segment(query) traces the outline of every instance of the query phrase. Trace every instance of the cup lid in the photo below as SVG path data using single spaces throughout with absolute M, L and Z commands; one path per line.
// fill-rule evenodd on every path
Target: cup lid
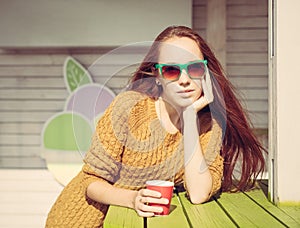
M 147 182 L 146 180 L 146 185 L 159 186 L 169 187 L 170 186 L 174 186 L 174 182 L 162 180 L 148 180 Z

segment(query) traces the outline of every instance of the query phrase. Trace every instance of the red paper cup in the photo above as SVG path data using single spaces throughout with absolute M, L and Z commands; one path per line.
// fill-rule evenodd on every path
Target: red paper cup
M 162 204 L 149 203 L 150 206 L 156 206 L 161 207 L 163 208 L 163 212 L 159 213 L 155 213 L 155 215 L 168 215 L 169 213 L 170 205 L 173 193 L 173 189 L 174 183 L 169 181 L 159 180 L 150 180 L 146 182 L 147 189 L 154 190 L 160 192 L 162 196 L 162 198 L 166 198 L 169 200 L 169 204 L 168 205 Z

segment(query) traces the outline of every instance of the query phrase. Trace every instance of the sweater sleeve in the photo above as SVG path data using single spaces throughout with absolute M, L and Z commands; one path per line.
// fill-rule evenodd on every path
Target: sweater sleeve
M 113 184 L 119 179 L 119 174 L 122 164 L 122 156 L 128 133 L 128 120 L 132 109 L 141 99 L 141 94 L 132 91 L 128 92 L 120 93 L 114 100 L 97 123 L 96 130 L 92 138 L 91 146 L 84 159 L 85 164 L 83 168 L 83 172 L 93 178 L 97 177 L 98 179 L 107 181 Z
M 204 154 L 205 159 L 212 177 L 212 189 L 210 194 L 209 197 L 217 193 L 218 190 L 220 189 L 223 175 L 223 159 L 220 154 L 220 151 L 222 143 L 222 130 L 215 120 L 213 120 L 213 125 L 211 130 L 207 132 L 200 135 L 200 142 L 202 150 Z
M 92 138 L 90 149 L 88 150 L 84 159 L 85 164 L 83 168 L 83 172 L 90 175 L 90 177 L 94 179 L 96 177 L 103 179 L 113 184 L 118 178 L 119 171 L 121 163 L 121 159 L 125 138 L 124 138 L 126 130 L 126 120 L 122 116 L 122 105 L 120 108 L 119 104 L 123 102 L 122 101 L 124 97 L 123 94 L 119 94 L 110 105 L 98 122 L 96 128 L 95 132 Z

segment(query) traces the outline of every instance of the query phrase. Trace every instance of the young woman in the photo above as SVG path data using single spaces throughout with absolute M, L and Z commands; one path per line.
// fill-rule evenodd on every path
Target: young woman
M 197 204 L 207 201 L 220 190 L 224 191 L 235 190 L 246 190 L 253 187 L 255 180 L 264 167 L 263 149 L 251 130 L 249 123 L 229 81 L 225 76 L 220 64 L 207 44 L 199 35 L 189 28 L 182 26 L 173 26 L 167 28 L 157 37 L 143 61 L 133 76 L 129 86 L 129 90 L 118 95 L 98 122 L 91 146 L 84 159 L 85 163 L 82 170 L 64 189 L 49 213 L 46 226 L 50 227 L 83 226 L 89 227 L 102 226 L 109 205 L 117 205 L 132 208 L 141 216 L 147 217 L 153 216 L 155 212 L 161 212 L 162 208 L 148 205 L 148 203 L 168 204 L 167 199 L 162 198 L 159 192 L 144 189 L 146 180 L 160 179 L 173 181 L 175 186 L 183 184 L 192 203 Z M 238 160 L 242 161 L 240 178 L 234 183 L 233 172 Z

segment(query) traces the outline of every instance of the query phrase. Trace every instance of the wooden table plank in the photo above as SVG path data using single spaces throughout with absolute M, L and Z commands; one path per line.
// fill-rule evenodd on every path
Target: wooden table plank
M 300 227 L 300 206 L 283 206 L 282 209 L 281 209 L 270 202 L 262 191 L 258 189 L 259 190 L 248 191 L 250 192 L 245 192 L 245 194 L 262 207 L 279 220 L 283 223 L 289 227 Z
M 149 218 L 147 220 L 147 224 L 143 224 L 147 219 L 138 216 L 134 210 L 126 208 L 114 206 L 111 206 L 104 222 L 104 228 L 129 227 L 146 227 L 150 228 L 159 227 L 178 227 L 182 228 L 189 227 L 300 227 L 300 222 L 299 215 L 300 209 L 299 205 L 295 205 L 291 206 L 283 205 L 278 208 L 270 202 L 267 199 L 261 190 L 254 190 L 244 193 L 223 193 L 219 198 L 200 205 L 193 205 L 186 197 L 184 192 L 182 192 L 172 198 L 171 204 L 173 208 L 168 216 L 160 216 Z
M 300 205 L 279 205 L 278 207 L 286 213 L 291 217 L 292 217 L 295 222 L 296 222 L 298 228 L 299 226 L 300 228 Z M 293 227 L 297 227 L 295 226 L 290 226 Z
M 203 204 L 195 205 L 191 204 L 191 202 L 186 197 L 184 192 L 180 193 L 179 194 L 180 200 L 185 210 L 188 215 L 189 221 L 192 227 L 228 227 L 228 228 L 232 227 L 236 227 L 236 226 L 230 219 L 218 204 L 214 200 Z
M 168 227 L 177 228 L 175 227 L 181 228 L 190 227 L 188 222 L 185 216 L 182 206 L 178 197 L 176 194 L 174 194 L 171 203 L 171 210 L 168 216 L 159 216 L 155 217 L 147 218 L 147 228 Z
M 137 228 L 142 228 L 144 225 L 143 218 L 138 216 L 136 212 L 132 209 L 116 206 L 110 206 L 108 212 L 104 221 L 104 228 L 116 228 L 120 227 Z
M 297 225 L 297 227 L 300 227 L 300 205 L 279 205 L 278 207 L 286 213 L 296 221 Z
M 283 224 L 266 211 L 259 205 L 242 192 L 237 193 L 224 193 L 216 200 L 230 216 L 235 222 L 239 227 L 288 227 Z

